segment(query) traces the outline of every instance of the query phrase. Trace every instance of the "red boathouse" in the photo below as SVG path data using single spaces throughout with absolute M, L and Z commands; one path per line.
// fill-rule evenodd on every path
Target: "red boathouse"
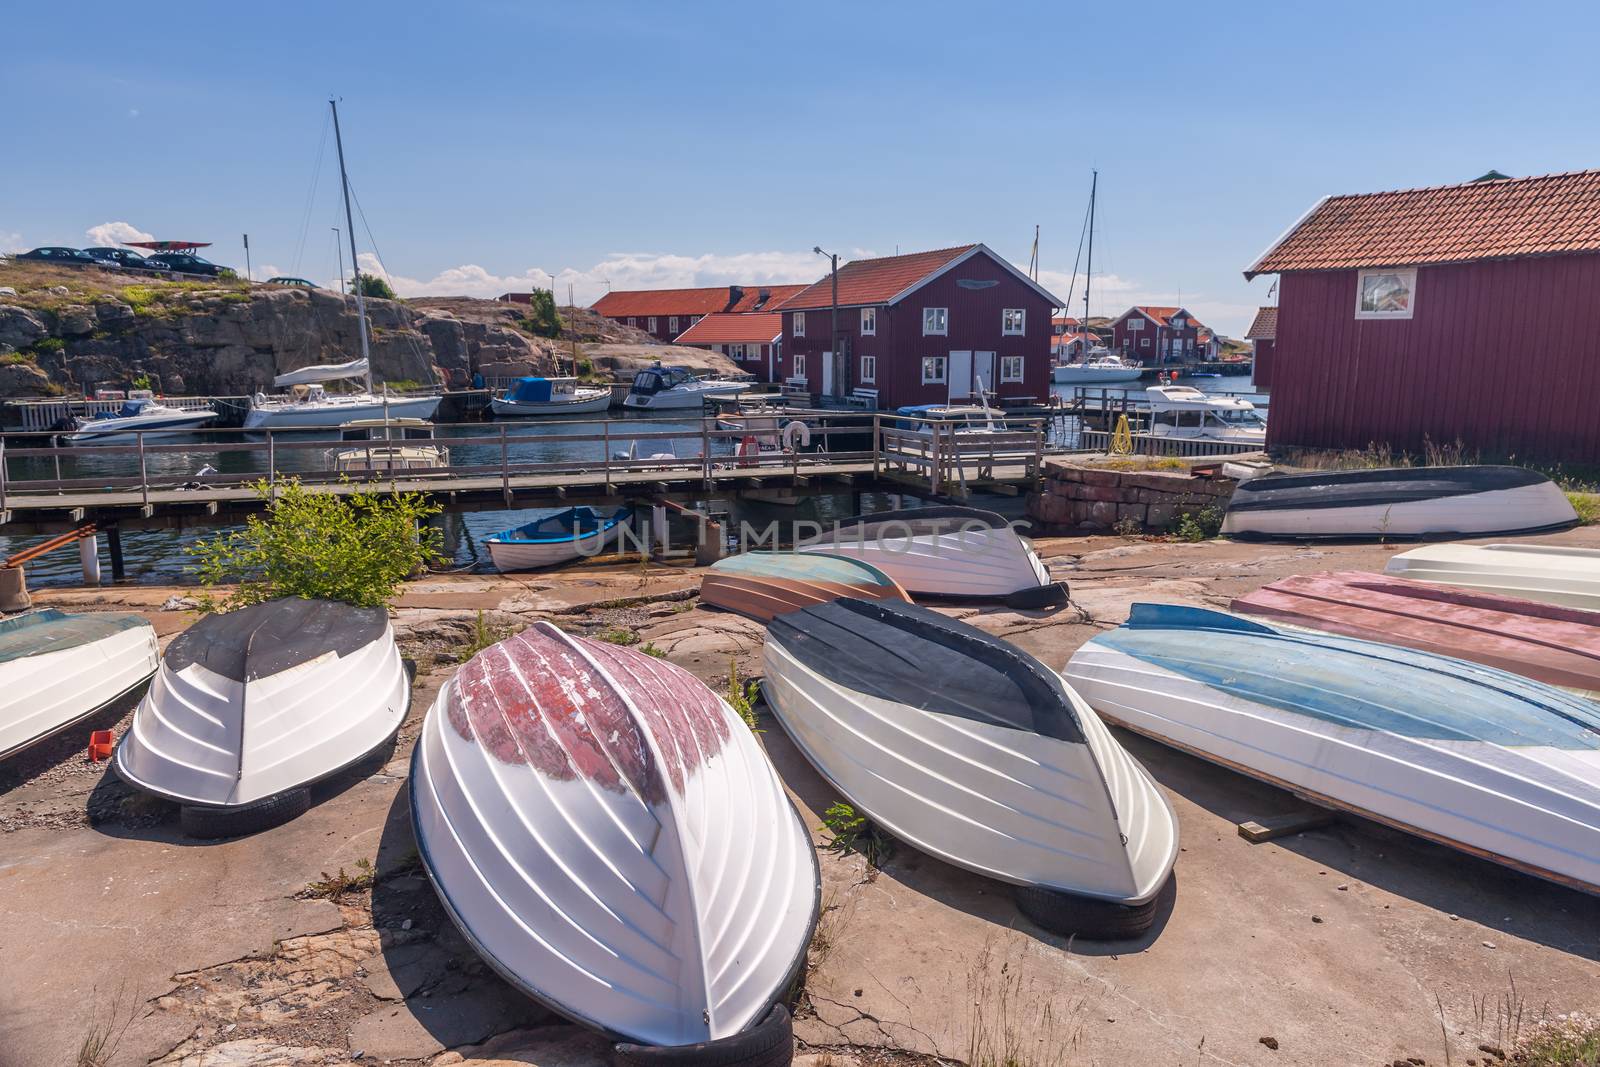
M 1486 459 L 1510 458 L 1565 463 L 1600 463 L 1600 332 L 1593 321 L 1600 304 L 1600 169 L 1520 179 L 1491 177 L 1460 185 L 1324 198 L 1244 274 L 1279 274 L 1268 430 L 1269 445 L 1361 450 L 1373 443 L 1408 451 L 1459 440 Z

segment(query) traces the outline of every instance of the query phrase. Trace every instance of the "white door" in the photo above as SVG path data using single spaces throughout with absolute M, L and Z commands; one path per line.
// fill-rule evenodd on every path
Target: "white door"
M 833 396 L 833 352 L 826 352 L 821 357 L 821 378 L 822 382 L 820 396 Z
M 974 353 L 973 360 L 973 374 L 972 391 L 974 395 L 984 391 L 994 391 L 996 387 L 995 365 L 996 361 L 996 352 L 989 352 L 979 351 Z
M 952 402 L 968 399 L 972 389 L 973 351 L 951 351 L 949 355 L 947 375 L 948 393 L 948 400 Z

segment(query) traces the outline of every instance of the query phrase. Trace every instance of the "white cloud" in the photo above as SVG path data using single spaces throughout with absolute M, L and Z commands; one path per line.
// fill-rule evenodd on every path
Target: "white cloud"
M 133 108 L 128 110 L 128 116 L 131 118 L 135 118 L 139 117 L 140 113 L 139 109 Z
M 24 243 L 20 232 L 6 231 L 0 231 L 0 253 L 9 253 L 25 251 L 32 247 Z
M 1095 276 L 1091 295 L 1093 315 L 1115 317 L 1134 305 L 1185 307 L 1198 317 L 1201 322 L 1218 330 L 1225 336 L 1234 336 L 1243 332 L 1256 309 L 1255 304 L 1247 305 L 1214 299 L 1204 292 L 1179 293 L 1150 288 L 1138 281 L 1112 274 Z M 1074 289 L 1070 272 L 1041 270 L 1040 283 L 1060 298 L 1067 299 L 1071 287 L 1072 314 L 1082 314 L 1083 279 L 1080 274 Z
M 126 222 L 116 221 L 103 223 L 89 228 L 86 233 L 89 242 L 86 247 L 113 246 L 134 241 L 154 241 L 153 235 L 140 230 Z

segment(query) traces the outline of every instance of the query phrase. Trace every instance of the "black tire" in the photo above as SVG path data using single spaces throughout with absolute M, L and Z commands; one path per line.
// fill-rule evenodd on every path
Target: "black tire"
M 180 812 L 180 827 L 185 836 L 198 839 L 217 839 L 243 836 L 271 828 L 295 818 L 309 810 L 311 802 L 310 790 L 305 787 L 297 787 L 243 807 L 229 808 L 183 805 Z
M 1017 591 L 1007 596 L 1005 602 L 1008 607 L 1020 609 L 1038 609 L 1061 606 L 1069 603 L 1069 590 L 1066 582 L 1055 582 L 1050 584 Z
M 1127 905 L 1085 897 L 1036 886 L 1014 886 L 1014 900 L 1020 912 L 1031 921 L 1053 934 L 1099 941 L 1129 940 L 1137 938 L 1151 929 L 1161 905 L 1169 894 L 1173 884 L 1170 880 L 1149 902 L 1137 905 Z
M 644 1046 L 621 1042 L 613 1047 L 613 1064 L 617 1067 L 786 1067 L 793 1062 L 794 1045 L 791 1016 L 782 1004 L 775 1004 L 757 1025 L 736 1035 L 713 1041 L 681 1046 Z

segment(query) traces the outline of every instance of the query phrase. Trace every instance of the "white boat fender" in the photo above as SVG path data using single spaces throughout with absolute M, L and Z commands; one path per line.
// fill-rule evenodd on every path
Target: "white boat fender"
M 783 428 L 782 439 L 783 446 L 786 451 L 793 452 L 799 447 L 809 447 L 811 443 L 811 435 L 809 426 L 804 422 L 797 420 L 792 420 Z

